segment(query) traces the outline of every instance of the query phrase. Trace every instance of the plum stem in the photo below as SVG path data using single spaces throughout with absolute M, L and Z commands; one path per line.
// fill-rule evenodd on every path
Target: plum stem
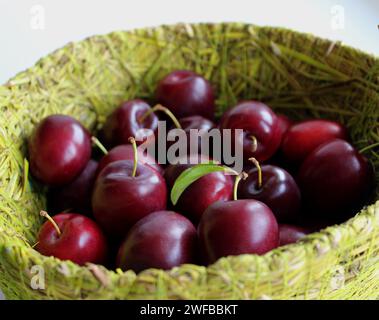
M 244 172 L 241 172 L 241 173 L 237 175 L 234 183 L 233 194 L 233 200 L 238 200 L 238 186 L 241 180 L 245 180 L 248 176 L 248 174 Z
M 252 150 L 250 151 L 255 152 L 256 152 L 256 151 L 258 147 L 258 143 L 256 137 L 253 135 L 251 135 L 250 138 L 252 141 Z
M 36 242 L 36 243 L 31 246 L 31 248 L 35 249 L 34 248 L 39 244 L 39 241 Z
M 159 104 L 157 104 L 157 105 L 150 109 L 139 118 L 139 122 L 141 123 L 152 113 L 157 111 L 161 111 L 167 114 L 174 124 L 177 129 L 182 129 L 182 128 L 178 120 L 175 116 L 168 108 L 163 106 Z
M 261 189 L 262 187 L 263 182 L 262 175 L 262 170 L 259 162 L 253 157 L 248 159 L 250 160 L 248 161 L 251 161 L 256 167 L 258 171 L 258 188 Z
M 41 209 L 40 214 L 41 216 L 46 218 L 49 222 L 51 222 L 53 226 L 60 237 L 62 235 L 61 231 L 58 226 L 56 222 L 54 220 L 46 211 L 42 210 Z
M 91 140 L 93 143 L 94 144 L 106 155 L 108 154 L 108 151 L 107 150 L 101 142 L 94 136 L 93 137 L 92 135 Z
M 131 137 L 128 139 L 131 144 L 132 144 L 134 156 L 134 162 L 133 166 L 132 177 L 135 177 L 136 175 L 138 161 L 138 157 L 137 146 L 135 139 L 132 137 Z

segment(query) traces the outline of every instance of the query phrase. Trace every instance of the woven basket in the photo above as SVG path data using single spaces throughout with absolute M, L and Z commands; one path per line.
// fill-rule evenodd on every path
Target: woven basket
M 105 118 L 122 100 L 137 97 L 151 99 L 158 79 L 174 69 L 191 69 L 209 78 L 217 90 L 218 115 L 241 99 L 258 99 L 266 102 L 276 110 L 297 119 L 319 117 L 341 121 L 349 128 L 353 142 L 369 158 L 376 169 L 376 181 L 379 181 L 379 60 L 356 50 L 312 36 L 283 29 L 231 23 L 166 26 L 129 32 L 116 32 L 103 36 L 95 36 L 77 43 L 71 43 L 42 59 L 32 68 L 17 75 L 0 89 L 0 287 L 8 299 L 265 299 L 379 299 L 379 200 L 379 187 L 369 205 L 347 222 L 308 236 L 303 242 L 277 249 L 263 256 L 249 255 L 224 258 L 207 268 L 193 265 L 184 265 L 169 271 L 147 270 L 137 275 L 132 270 L 124 273 L 107 270 L 100 266 L 80 267 L 72 263 L 41 255 L 32 248 L 42 221 L 38 211 L 45 207 L 45 189 L 29 178 L 26 157 L 26 140 L 37 123 L 49 114 L 62 113 L 74 116 L 94 132 L 101 126 Z M 30 284 L 35 275 L 32 268 L 36 265 L 44 268 L 46 290 L 33 290 Z

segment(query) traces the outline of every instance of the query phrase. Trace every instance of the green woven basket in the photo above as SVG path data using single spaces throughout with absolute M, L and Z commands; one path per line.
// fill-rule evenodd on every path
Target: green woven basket
M 379 299 L 379 187 L 372 199 L 372 204 L 344 224 L 328 228 L 319 233 L 310 235 L 302 242 L 277 249 L 263 256 L 249 255 L 224 258 L 209 267 L 186 265 L 167 271 L 151 269 L 136 275 L 132 270 L 124 273 L 107 270 L 103 267 L 91 265 L 84 267 L 41 255 L 32 248 L 42 221 L 38 211 L 45 207 L 45 190 L 28 176 L 26 157 L 26 141 L 36 123 L 49 114 L 58 113 L 71 114 L 94 132 L 101 126 L 105 118 L 122 100 L 137 97 L 149 100 L 153 95 L 157 80 L 174 69 L 191 69 L 209 78 L 217 90 L 218 115 L 241 99 L 256 99 L 265 101 L 276 110 L 295 118 L 318 117 L 339 120 L 349 128 L 354 144 L 369 158 L 376 169 L 377 186 L 379 178 L 379 59 L 340 44 L 284 29 L 231 23 L 164 26 L 127 32 L 116 32 L 103 36 L 95 36 L 77 43 L 72 43 L 42 59 L 32 68 L 19 74 L 0 89 L 0 287 L 8 299 L 250 299 Z M 34 290 L 31 286 L 36 265 L 44 268 L 45 290 Z

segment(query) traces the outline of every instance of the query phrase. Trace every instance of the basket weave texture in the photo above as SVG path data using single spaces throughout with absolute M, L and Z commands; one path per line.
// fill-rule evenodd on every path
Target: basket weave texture
M 71 43 L 42 59 L 33 67 L 19 74 L 0 88 L 0 287 L 8 299 L 379 299 L 379 189 L 373 194 L 371 204 L 347 222 L 308 236 L 299 243 L 279 248 L 263 256 L 249 255 L 223 258 L 207 268 L 202 266 L 184 265 L 169 271 L 147 270 L 137 275 L 133 272 L 111 271 L 99 266 L 80 267 L 72 263 L 41 255 L 32 248 L 42 221 L 38 211 L 45 207 L 45 189 L 28 176 L 26 157 L 26 141 L 35 125 L 43 118 L 51 114 L 60 113 L 72 115 L 94 132 L 101 126 L 105 118 L 122 100 L 138 97 L 151 101 L 157 80 L 174 69 L 192 69 L 211 80 L 217 91 L 218 115 L 241 99 L 256 99 L 264 101 L 276 110 L 296 119 L 311 117 L 334 119 L 342 122 L 349 128 L 353 143 L 369 158 L 375 169 L 377 186 L 379 178 L 379 59 L 343 45 L 285 29 L 231 23 L 164 26 L 127 32 L 116 32 L 103 36 L 94 36 L 77 43 Z M 30 284 L 35 275 L 32 268 L 36 265 L 43 267 L 46 290 L 33 290 Z

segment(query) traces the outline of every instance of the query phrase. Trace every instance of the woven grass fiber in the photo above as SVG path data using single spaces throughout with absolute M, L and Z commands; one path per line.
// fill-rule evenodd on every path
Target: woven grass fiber
M 45 208 L 45 189 L 28 176 L 28 166 L 26 160 L 26 141 L 35 125 L 43 118 L 51 114 L 60 113 L 72 115 L 94 132 L 102 125 L 106 116 L 123 100 L 138 97 L 151 101 L 157 80 L 174 69 L 192 69 L 211 80 L 217 91 L 218 115 L 241 99 L 256 99 L 264 101 L 278 111 L 296 119 L 311 117 L 333 119 L 342 122 L 349 128 L 353 142 L 368 157 L 375 168 L 377 186 L 379 179 L 379 59 L 354 49 L 309 35 L 278 28 L 232 23 L 228 24 L 202 24 L 165 26 L 128 32 L 115 32 L 102 36 L 94 36 L 77 43 L 71 43 L 42 59 L 33 67 L 17 75 L 0 89 L 0 287 L 8 299 L 379 299 L 379 188 L 375 191 L 370 204 L 347 222 L 310 235 L 299 243 L 279 248 L 262 256 L 251 255 L 223 258 L 207 268 L 202 266 L 184 265 L 169 271 L 147 270 L 137 275 L 133 272 L 111 271 L 99 266 L 80 267 L 72 263 L 41 255 L 32 248 L 39 228 L 43 221 L 39 214 L 40 209 Z M 45 290 L 33 290 L 30 285 L 35 265 L 43 267 L 45 272 Z

